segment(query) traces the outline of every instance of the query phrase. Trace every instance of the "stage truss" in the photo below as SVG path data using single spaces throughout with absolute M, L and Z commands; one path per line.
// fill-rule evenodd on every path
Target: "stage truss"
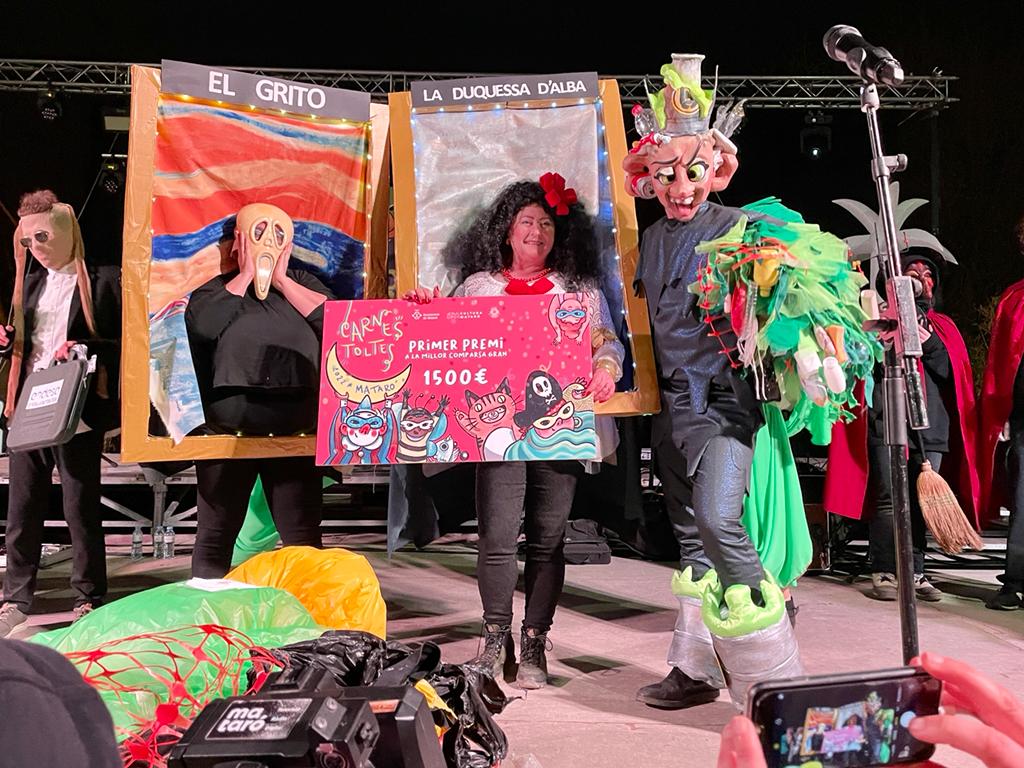
M 719 100 L 746 99 L 748 107 L 773 109 L 784 108 L 827 110 L 860 108 L 859 79 L 852 76 L 719 76 L 718 81 Z M 39 92 L 51 88 L 66 94 L 127 95 L 130 88 L 128 63 L 57 61 L 8 59 L 0 61 L 0 92 Z M 376 100 L 385 101 L 388 93 L 408 90 L 413 81 L 472 77 L 482 73 L 439 73 L 233 67 L 241 71 L 333 87 L 364 91 Z M 910 76 L 898 87 L 881 87 L 880 92 L 884 108 L 914 111 L 940 110 L 959 100 L 949 93 L 956 77 L 940 74 L 927 76 Z M 623 105 L 646 103 L 647 87 L 656 90 L 661 85 L 647 76 L 628 75 L 601 75 L 615 78 L 619 83 Z

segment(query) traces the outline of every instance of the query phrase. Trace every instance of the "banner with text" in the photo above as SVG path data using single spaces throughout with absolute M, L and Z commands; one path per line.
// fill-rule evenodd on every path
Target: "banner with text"
M 336 465 L 478 461 L 598 459 L 592 397 L 584 393 L 592 375 L 592 351 L 588 303 L 582 294 L 443 298 L 421 305 L 399 300 L 337 301 L 325 305 L 317 452 L 318 465 Z

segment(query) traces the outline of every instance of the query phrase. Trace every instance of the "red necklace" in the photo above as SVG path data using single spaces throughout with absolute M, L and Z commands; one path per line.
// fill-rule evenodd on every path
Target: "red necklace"
M 536 275 L 527 279 L 517 278 L 512 275 L 510 270 L 506 268 L 500 272 L 507 282 L 505 293 L 512 295 L 534 295 L 545 294 L 555 287 L 547 276 L 552 270 L 546 267 Z

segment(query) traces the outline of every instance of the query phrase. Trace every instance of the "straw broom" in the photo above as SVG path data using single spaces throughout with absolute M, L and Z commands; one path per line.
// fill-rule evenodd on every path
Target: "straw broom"
M 932 467 L 929 461 L 923 460 L 916 484 L 918 500 L 925 523 L 941 549 L 948 554 L 958 554 L 965 549 L 982 550 L 982 544 L 980 537 L 969 522 L 966 515 L 947 482 Z M 918 446 L 922 456 L 926 455 L 921 434 L 916 432 Z

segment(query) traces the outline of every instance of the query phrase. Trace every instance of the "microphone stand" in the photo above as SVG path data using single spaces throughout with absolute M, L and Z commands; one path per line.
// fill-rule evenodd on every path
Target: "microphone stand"
M 866 115 L 872 153 L 872 175 L 875 181 L 885 247 L 880 256 L 886 287 L 886 305 L 877 328 L 891 333 L 893 339 L 885 344 L 883 387 L 884 397 L 883 413 L 885 442 L 889 451 L 902 648 L 904 664 L 919 654 L 919 644 L 913 566 L 908 468 L 907 464 L 908 426 L 918 430 L 927 428 L 928 424 L 917 361 L 922 355 L 912 281 L 910 277 L 902 275 L 889 181 L 891 174 L 906 169 L 906 155 L 884 156 L 877 114 L 880 105 L 877 86 L 866 79 L 861 88 L 861 109 Z

